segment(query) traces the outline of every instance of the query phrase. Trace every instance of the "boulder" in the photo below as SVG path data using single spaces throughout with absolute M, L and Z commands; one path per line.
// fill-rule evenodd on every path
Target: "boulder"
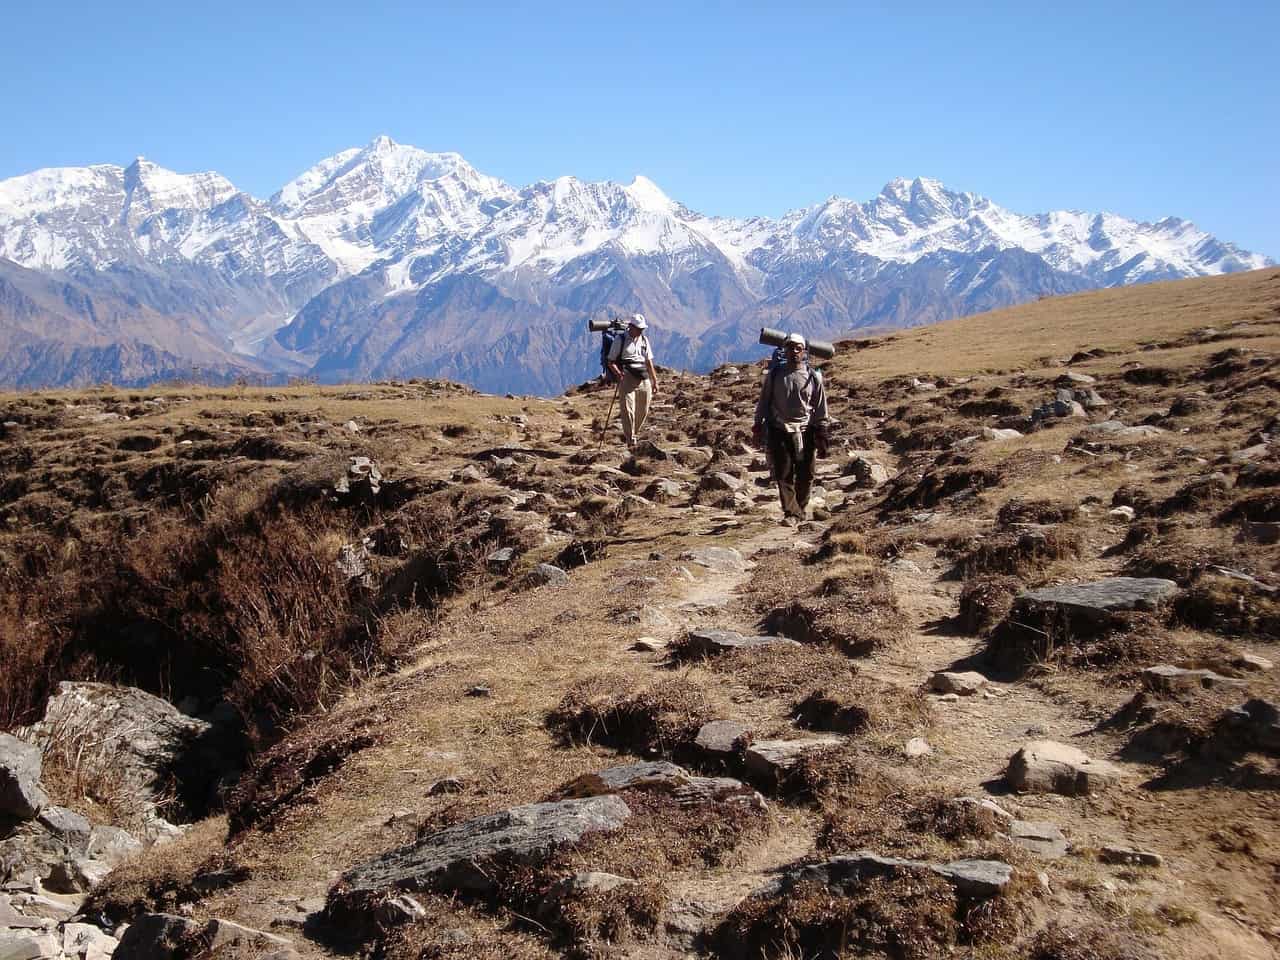
M 915 759 L 932 754 L 932 748 L 925 738 L 915 737 L 907 741 L 904 747 L 904 754 L 908 759 Z
M 118 946 L 118 940 L 92 924 L 82 923 L 66 923 L 62 929 L 62 951 L 69 957 L 81 957 L 85 960 L 98 960 L 111 956 Z
M 763 798 L 754 790 L 735 779 L 699 777 L 672 763 L 660 761 L 630 764 L 583 775 L 560 790 L 562 796 L 578 798 L 611 795 L 627 790 L 649 790 L 666 794 L 676 799 L 681 805 L 690 806 L 712 803 L 744 803 L 757 809 L 765 809 Z
M 743 487 L 745 482 L 726 472 L 714 472 L 703 475 L 697 488 L 701 492 L 736 492 Z
M 934 692 L 943 694 L 954 693 L 963 696 L 971 696 L 981 691 L 988 682 L 988 678 L 981 674 L 974 671 L 959 672 L 943 671 L 938 671 L 930 678 L 929 689 Z
M 516 552 L 514 548 L 504 547 L 490 552 L 486 557 L 486 565 L 490 572 L 499 573 L 507 573 L 516 560 Z
M 143 848 L 143 843 L 122 828 L 100 825 L 92 828 L 85 852 L 87 857 L 107 864 L 111 866 L 116 866 Z
M 741 724 L 730 720 L 715 720 L 705 724 L 699 729 L 694 742 L 696 747 L 710 757 L 725 759 L 737 755 L 737 744 L 749 733 L 748 728 Z
M 58 806 L 47 806 L 41 812 L 38 818 L 40 824 L 52 834 L 60 839 L 73 849 L 86 849 L 93 828 L 88 820 L 71 810 Z
M 0 881 L 21 880 L 28 882 L 45 879 L 57 865 L 67 859 L 81 854 L 82 850 L 52 833 L 37 821 L 20 821 L 16 826 L 6 831 L 4 839 L 0 841 Z
M 560 586 L 568 584 L 570 576 L 562 569 L 553 565 L 545 563 L 540 563 L 535 566 L 526 577 L 526 585 L 531 587 Z
M 781 781 L 801 757 L 810 752 L 832 749 L 845 743 L 844 738 L 836 736 L 820 736 L 793 740 L 766 740 L 753 742 L 744 752 L 745 767 L 750 775 L 764 782 L 775 784 Z
M 145 803 L 144 817 L 153 813 L 155 803 L 166 797 L 175 774 L 191 796 L 212 791 L 224 776 L 234 770 L 239 761 L 239 744 L 232 732 L 185 714 L 166 701 L 140 689 L 103 683 L 62 682 L 49 702 L 43 719 L 25 732 L 31 742 L 44 743 L 54 736 L 86 745 L 80 762 L 109 771 Z
M 1027 743 L 1010 758 L 1004 777 L 1014 791 L 1026 793 L 1057 793 L 1070 796 L 1088 795 L 1108 788 L 1121 778 L 1122 770 L 1106 760 L 1094 760 L 1077 748 L 1053 741 L 1041 740 Z
M 887 469 L 880 463 L 872 459 L 862 456 L 855 456 L 850 459 L 846 468 L 846 473 L 854 477 L 858 486 L 874 489 L 888 482 L 889 476 Z
M 1069 584 L 1024 591 L 1015 598 L 1015 610 L 1025 612 L 1061 612 L 1070 618 L 1096 622 L 1106 622 L 1112 613 L 1137 610 L 1156 610 L 1177 593 L 1177 584 L 1170 579 L 1114 577 L 1083 584 Z
M 669 503 L 679 498 L 681 494 L 681 485 L 675 481 L 668 479 L 657 479 L 650 483 L 643 491 L 643 495 L 646 499 L 655 503 Z
M 1056 377 L 1055 384 L 1072 388 L 1096 385 L 1096 379 L 1092 376 L 1071 371 L 1067 371 Z
M 180 960 L 205 955 L 232 956 L 239 953 L 256 956 L 283 951 L 292 955 L 292 942 L 288 939 L 242 926 L 226 920 L 214 919 L 204 923 L 185 917 L 168 914 L 144 914 L 130 924 L 120 939 L 114 956 L 129 960 Z
M 5 733 L 0 733 L 0 817 L 21 820 L 27 820 L 36 817 L 48 802 L 48 797 L 39 782 L 42 766 L 42 753 L 39 747 Z
M 1272 754 L 1280 753 L 1280 708 L 1273 702 L 1255 698 L 1227 711 L 1220 722 L 1230 731 L 1241 736 L 1253 747 Z
M 360 864 L 342 876 L 345 888 L 355 893 L 395 889 L 490 892 L 496 883 L 488 867 L 498 862 L 536 863 L 556 849 L 576 843 L 589 833 L 611 833 L 621 829 L 632 813 L 625 802 L 615 795 L 524 805 L 456 824 Z
M 77 858 L 66 860 L 54 866 L 44 882 L 45 888 L 51 891 L 64 894 L 87 893 L 100 886 L 113 867 L 101 861 Z
M 42 960 L 59 957 L 61 953 L 61 941 L 54 933 L 25 930 L 8 930 L 0 929 L 0 960 Z
M 40 930 L 45 929 L 49 922 L 43 919 L 23 914 L 14 908 L 8 895 L 0 894 L 0 932 L 8 927 L 10 933 L 20 929 L 29 929 Z
M 686 657 L 711 657 L 736 650 L 771 646 L 800 646 L 799 642 L 783 637 L 762 635 L 748 636 L 731 631 L 712 629 L 697 629 L 689 631 L 680 647 L 681 654 Z
M 981 431 L 981 437 L 986 440 L 991 441 L 1006 441 L 1020 438 L 1024 435 L 1019 431 L 1011 428 L 997 428 L 983 427 Z

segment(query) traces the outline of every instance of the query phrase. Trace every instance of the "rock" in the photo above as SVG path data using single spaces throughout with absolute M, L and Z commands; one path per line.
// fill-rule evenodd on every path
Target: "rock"
M 0 733 L 0 817 L 24 820 L 35 818 L 48 802 L 48 797 L 39 782 L 42 766 L 42 754 L 39 747 L 16 738 L 6 733 Z
M 932 748 L 924 738 L 916 737 L 907 741 L 904 748 L 904 752 L 906 757 L 913 759 L 928 755 L 932 753 Z
M 742 572 L 746 570 L 746 563 L 741 553 L 734 548 L 714 546 L 710 546 L 687 551 L 679 555 L 677 559 L 691 562 L 715 572 Z
M 767 783 L 774 784 L 781 782 L 799 759 L 807 753 L 835 748 L 843 744 L 845 739 L 833 735 L 790 740 L 765 740 L 751 743 L 744 752 L 745 767 L 751 776 Z
M 1083 584 L 1064 585 L 1024 591 L 1017 595 L 1014 605 L 1021 610 L 1045 611 L 1053 610 L 1094 622 L 1106 621 L 1111 613 L 1135 610 L 1156 610 L 1177 592 L 1177 585 L 1172 579 L 1115 577 Z
M 682 492 L 681 484 L 669 479 L 657 479 L 650 483 L 643 491 L 643 495 L 646 499 L 655 503 L 669 503 L 679 498 Z
M 40 930 L 46 928 L 50 921 L 21 913 L 12 906 L 10 896 L 0 894 L 0 934 L 7 928 L 11 931 L 18 929 L 31 929 Z
M 680 648 L 681 655 L 690 658 L 714 656 L 735 650 L 771 646 L 801 646 L 798 642 L 787 638 L 775 636 L 747 636 L 731 631 L 712 629 L 697 629 L 688 631 L 685 639 Z
M 427 796 L 437 796 L 447 794 L 459 793 L 463 791 L 465 784 L 459 777 L 448 777 L 434 782 L 428 787 Z
M 1028 850 L 1043 858 L 1056 859 L 1066 855 L 1069 845 L 1061 830 L 1054 824 L 1045 822 L 1015 820 L 1008 825 L 1008 831 L 1010 838 L 1015 844 Z
M 815 884 L 843 894 L 854 894 L 867 880 L 909 873 L 932 872 L 951 883 L 959 895 L 973 899 L 986 898 L 1000 893 L 1012 879 L 1013 870 L 1007 863 L 991 860 L 959 860 L 944 864 L 882 856 L 866 850 L 862 850 L 789 870 L 757 891 L 753 896 L 776 896 L 788 893 L 797 886 Z
M 11 931 L 0 929 L 0 960 L 41 960 L 41 958 L 58 958 L 61 953 L 61 943 L 58 937 L 52 933 L 38 933 L 34 931 Z
M 1086 795 L 1111 787 L 1121 776 L 1121 769 L 1108 761 L 1091 759 L 1077 748 L 1049 740 L 1027 742 L 1008 762 L 1005 779 L 1014 791 L 1028 793 L 1058 793 L 1070 796 Z
M 69 957 L 82 957 L 86 960 L 111 956 L 118 945 L 118 941 L 94 925 L 85 923 L 66 923 L 62 929 L 62 951 Z
M 696 747 L 712 757 L 728 758 L 737 755 L 737 745 L 748 733 L 748 729 L 742 724 L 729 720 L 715 720 L 705 724 L 699 729 L 694 742 Z
M 1179 696 L 1193 695 L 1201 690 L 1219 687 L 1242 687 L 1246 685 L 1243 680 L 1225 677 L 1207 669 L 1184 669 L 1169 665 L 1158 665 L 1144 669 L 1141 673 L 1141 680 L 1145 689 L 1160 694 Z
M 599 897 L 618 889 L 636 885 L 637 881 L 609 873 L 597 871 L 584 871 L 565 878 L 553 885 L 539 905 L 538 917 L 555 919 L 557 912 L 565 905 L 566 901 L 572 901 L 585 895 Z
M 703 476 L 698 485 L 699 491 L 711 492 L 722 491 L 735 492 L 743 488 L 744 482 L 733 475 L 723 472 L 714 472 Z
M 0 827 L 0 834 L 5 836 L 0 842 L 0 880 L 21 880 L 31 885 L 34 890 L 35 881 L 45 879 L 57 864 L 82 852 L 50 832 L 36 821 L 0 821 L 14 826 Z
M 1254 672 L 1263 671 L 1269 671 L 1274 668 L 1272 661 L 1263 657 L 1250 653 L 1243 653 L 1232 661 L 1232 666 L 1241 670 Z
M 380 471 L 371 458 L 360 456 L 351 456 L 349 460 L 347 471 L 335 485 L 335 493 L 344 496 L 354 495 L 366 499 L 374 499 L 380 491 L 382 476 Z
M 293 948 L 291 940 L 221 919 L 211 919 L 204 928 L 201 936 L 207 944 L 209 952 L 215 955 L 221 950 L 232 948 L 278 949 L 285 948 Z
M 11 905 L 27 916 L 38 917 L 60 922 L 68 921 L 79 912 L 85 898 L 81 895 L 62 896 L 54 893 L 34 894 L 19 894 L 11 897 Z
M 584 774 L 561 789 L 560 793 L 566 797 L 589 797 L 609 795 L 628 789 L 654 789 L 671 794 L 677 787 L 687 784 L 691 774 L 679 766 L 668 761 L 638 763 L 609 768 L 599 772 Z
M 369 548 L 371 542 L 366 538 L 361 541 L 342 545 L 339 549 L 338 556 L 335 562 L 340 573 L 348 580 L 362 580 L 366 586 L 372 586 L 372 579 L 368 567 L 371 556 Z
M 1066 371 L 1057 378 L 1055 383 L 1069 387 L 1088 386 L 1096 384 L 1096 378 L 1089 375 L 1079 373 L 1072 371 Z
M 356 893 L 396 888 L 490 892 L 495 884 L 486 867 L 496 861 L 536 863 L 558 848 L 579 842 L 587 833 L 611 833 L 620 829 L 632 813 L 624 801 L 614 795 L 520 806 L 453 825 L 359 865 L 343 875 L 344 887 Z
M 1087 410 L 1094 410 L 1103 408 L 1109 406 L 1108 402 L 1092 388 L 1074 389 L 1073 394 L 1074 399 Z
M 53 736 L 93 746 L 82 753 L 81 762 L 87 767 L 104 770 L 131 790 L 146 806 L 141 812 L 149 818 L 157 801 L 167 798 L 175 773 L 191 795 L 212 794 L 224 776 L 235 771 L 240 761 L 240 745 L 234 733 L 178 711 L 171 703 L 140 689 L 103 683 L 62 682 L 46 707 L 44 718 L 26 732 L 32 742 L 43 743 Z
M 645 636 L 637 639 L 632 645 L 631 649 L 638 652 L 642 652 L 657 653 L 665 651 L 667 646 L 665 642 L 650 636 Z
M 53 892 L 65 894 L 88 893 L 100 885 L 111 871 L 112 867 L 101 861 L 89 859 L 71 859 L 56 865 L 44 882 L 47 889 Z
M 1113 508 L 1108 512 L 1108 516 L 1120 522 L 1131 522 L 1135 516 L 1135 511 L 1133 507 L 1125 505 Z
M 358 423 L 353 419 L 349 419 L 344 425 L 344 429 L 352 433 L 359 433 L 361 429 Z
M 888 481 L 889 477 L 888 471 L 881 463 L 863 456 L 855 456 L 850 459 L 846 467 L 846 473 L 852 475 L 856 480 L 858 486 L 873 489 L 882 485 Z
M 47 806 L 41 812 L 37 820 L 50 832 L 74 849 L 83 849 L 87 847 L 92 828 L 88 820 L 71 810 L 57 806 Z
M 989 441 L 1006 441 L 1020 438 L 1024 436 L 1019 430 L 1008 428 L 995 428 L 983 427 L 981 433 L 982 438 Z
M 492 573 L 506 573 L 514 563 L 516 558 L 515 548 L 505 547 L 493 551 L 486 556 L 486 566 Z
M 1099 853 L 1099 858 L 1102 862 L 1110 864 L 1158 867 L 1163 866 L 1163 857 L 1157 853 L 1118 846 L 1104 846 Z
M 1272 702 L 1256 698 L 1227 711 L 1220 722 L 1229 730 L 1241 735 L 1253 745 L 1262 750 L 1273 754 L 1280 753 L 1280 709 Z
M 981 691 L 988 682 L 988 678 L 981 674 L 974 671 L 959 672 L 939 671 L 930 678 L 929 689 L 934 692 L 946 694 L 953 693 L 965 696 L 971 696 Z
M 87 857 L 114 867 L 143 848 L 143 844 L 124 829 L 101 825 L 92 828 L 85 853 Z
M 468 464 L 457 471 L 456 475 L 458 482 L 464 483 L 478 483 L 485 479 L 483 472 L 475 464 Z
M 545 563 L 540 563 L 535 566 L 526 577 L 526 584 L 531 587 L 560 586 L 568 584 L 569 576 L 565 571 L 553 565 Z

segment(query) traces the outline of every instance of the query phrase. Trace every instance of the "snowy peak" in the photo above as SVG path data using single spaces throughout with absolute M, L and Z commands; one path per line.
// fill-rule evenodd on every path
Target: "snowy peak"
M 339 212 L 356 215 L 367 214 L 394 203 L 423 183 L 451 176 L 481 192 L 500 191 L 500 182 L 479 174 L 456 153 L 433 153 L 397 143 L 388 136 L 378 136 L 363 148 L 346 150 L 322 161 L 285 185 L 270 201 L 279 214 L 289 217 L 323 216 Z

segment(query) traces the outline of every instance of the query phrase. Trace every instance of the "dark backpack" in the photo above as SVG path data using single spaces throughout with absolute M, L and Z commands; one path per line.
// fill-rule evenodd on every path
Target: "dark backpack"
M 602 332 L 602 344 L 600 358 L 605 383 L 613 383 L 617 379 L 609 367 L 609 356 L 615 342 L 626 336 L 626 326 L 616 321 Z

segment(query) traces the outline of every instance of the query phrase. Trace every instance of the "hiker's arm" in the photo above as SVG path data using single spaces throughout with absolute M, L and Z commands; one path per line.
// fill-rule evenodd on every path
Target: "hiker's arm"
M 824 381 L 819 377 L 815 385 L 815 394 L 810 423 L 813 432 L 815 453 L 820 458 L 825 459 L 829 452 L 829 434 L 827 401 Z
M 761 385 L 761 389 L 755 412 L 752 434 L 754 442 L 759 446 L 763 443 L 764 428 L 768 418 L 770 399 L 771 372 L 767 368 Z
M 651 354 L 647 353 L 645 358 L 648 370 L 652 393 L 656 394 L 658 389 L 658 380 L 655 366 Z
M 615 340 L 610 349 L 608 360 L 609 368 L 619 383 L 622 379 L 622 373 L 619 362 L 621 354 L 622 344 L 621 338 Z

